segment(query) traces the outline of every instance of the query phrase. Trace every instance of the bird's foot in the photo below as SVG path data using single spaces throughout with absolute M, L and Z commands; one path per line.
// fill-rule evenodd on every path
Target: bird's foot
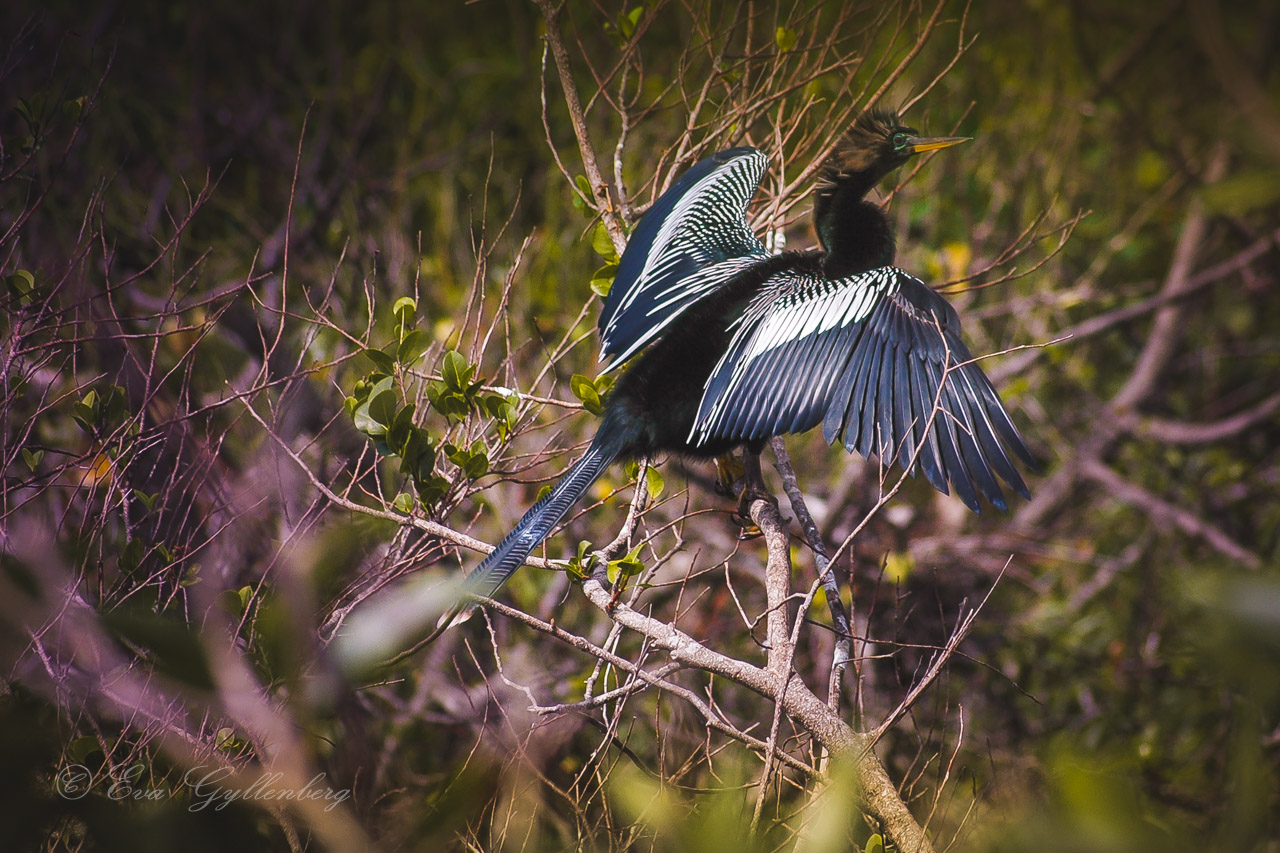
M 746 541 L 758 538 L 762 536 L 763 532 L 751 519 L 749 515 L 740 508 L 731 515 L 732 520 L 740 529 L 738 535 L 739 541 Z
M 714 488 L 717 494 L 727 498 L 736 497 L 741 489 L 745 474 L 745 470 L 742 460 L 732 453 L 727 453 L 715 459 L 716 476 Z
M 773 496 L 756 481 L 748 479 L 742 488 L 737 509 L 732 515 L 733 520 L 740 526 L 739 539 L 743 541 L 760 537 L 764 534 L 752 518 L 751 509 L 752 505 L 758 500 L 774 502 Z

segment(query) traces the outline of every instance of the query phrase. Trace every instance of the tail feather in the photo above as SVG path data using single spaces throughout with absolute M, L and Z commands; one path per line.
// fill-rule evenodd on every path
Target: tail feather
M 527 511 L 515 527 L 480 565 L 468 575 L 464 585 L 466 595 L 490 597 L 522 565 L 528 556 L 546 537 L 572 506 L 576 504 L 617 455 L 594 442 L 585 455 L 573 464 L 552 490 Z
M 432 642 L 444 631 L 468 618 L 476 605 L 466 599 L 492 596 L 522 564 L 528 556 L 546 537 L 572 506 L 576 504 L 620 453 L 616 446 L 606 446 L 599 437 L 607 431 L 602 429 L 585 455 L 573 464 L 552 490 L 527 511 L 515 527 L 480 565 L 467 576 L 462 585 L 461 594 L 464 600 L 442 616 L 436 627 L 415 649 Z

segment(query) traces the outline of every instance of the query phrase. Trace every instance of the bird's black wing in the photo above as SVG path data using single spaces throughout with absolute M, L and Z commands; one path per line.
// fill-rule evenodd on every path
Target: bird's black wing
M 746 223 L 746 208 L 757 189 L 768 164 L 768 156 L 756 149 L 741 147 L 719 153 L 697 163 L 656 201 L 631 236 L 598 322 L 602 340 L 602 356 L 611 358 L 607 370 L 618 366 L 653 339 L 692 302 L 731 279 L 738 272 L 768 254 Z
M 1025 497 L 1028 490 L 1011 461 L 1009 450 L 1033 468 L 1037 465 L 991 384 L 961 340 L 957 312 L 924 283 L 898 268 L 885 267 L 839 280 L 827 280 L 808 272 L 790 271 L 775 275 L 755 298 L 735 328 L 731 344 L 708 380 L 690 441 L 698 444 L 715 437 L 746 441 L 784 433 L 799 433 L 822 423 L 827 442 L 841 441 L 848 450 L 910 467 L 912 460 L 932 485 L 947 494 L 949 483 L 970 509 L 979 510 L 979 493 L 997 507 L 1006 507 L 997 476 Z

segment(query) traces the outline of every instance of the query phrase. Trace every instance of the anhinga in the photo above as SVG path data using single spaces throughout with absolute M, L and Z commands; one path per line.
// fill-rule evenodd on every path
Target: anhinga
M 767 155 L 750 147 L 733 148 L 697 163 L 658 199 L 632 234 L 599 320 L 603 354 L 610 370 L 640 354 L 607 395 L 603 418 L 588 450 L 466 580 L 466 594 L 490 596 L 520 565 L 612 462 L 669 453 L 713 459 L 744 443 L 757 452 L 772 435 L 805 432 L 821 423 L 828 444 L 839 440 L 847 450 L 919 470 L 936 489 L 948 494 L 948 483 L 967 506 L 979 512 L 979 494 L 1001 510 L 1005 504 L 997 476 L 1026 498 L 1028 491 L 1007 450 L 1034 468 L 1036 464 L 996 392 L 961 340 L 957 312 L 927 285 L 894 265 L 895 243 L 889 222 L 879 206 L 864 199 L 867 192 L 913 156 L 966 141 L 959 137 L 921 138 L 891 113 L 872 109 L 859 116 L 822 168 L 813 212 L 821 250 L 770 254 L 746 224 L 746 209 L 768 165 Z

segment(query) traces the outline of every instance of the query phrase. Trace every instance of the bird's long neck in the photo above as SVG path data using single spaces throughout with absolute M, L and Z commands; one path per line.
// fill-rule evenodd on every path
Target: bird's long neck
M 839 278 L 892 264 L 896 251 L 894 235 L 888 219 L 876 204 L 865 200 L 865 194 L 884 176 L 871 171 L 831 174 L 817 192 L 814 211 L 816 231 L 824 253 L 823 271 L 827 278 Z

